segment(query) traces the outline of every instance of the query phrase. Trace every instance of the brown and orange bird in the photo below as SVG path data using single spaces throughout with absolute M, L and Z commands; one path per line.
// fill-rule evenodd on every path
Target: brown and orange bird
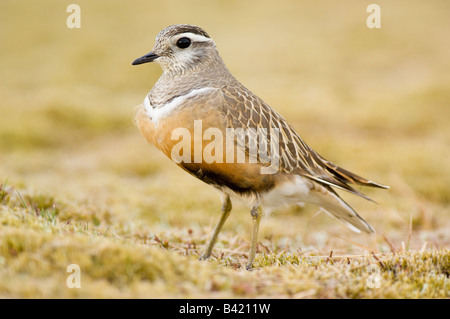
M 205 259 L 210 256 L 218 236 L 232 208 L 230 196 L 242 197 L 250 204 L 253 223 L 252 237 L 247 269 L 251 268 L 256 252 L 258 231 L 263 208 L 269 211 L 283 205 L 306 203 L 317 205 L 329 214 L 335 217 L 357 232 L 374 233 L 373 228 L 345 202 L 340 197 L 333 188 L 345 190 L 368 199 L 365 195 L 351 186 L 351 184 L 383 188 L 388 187 L 363 178 L 326 160 L 306 144 L 289 123 L 278 113 L 257 96 L 242 85 L 230 72 L 219 55 L 214 42 L 202 28 L 190 25 L 174 25 L 166 28 L 157 35 L 155 44 L 151 52 L 135 60 L 133 65 L 156 61 L 162 68 L 164 72 L 137 110 L 135 121 L 142 135 L 184 170 L 221 191 L 223 195 L 222 215 L 201 258 Z

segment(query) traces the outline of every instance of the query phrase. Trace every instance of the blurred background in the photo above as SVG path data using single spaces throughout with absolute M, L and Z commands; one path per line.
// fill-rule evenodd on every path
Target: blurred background
M 171 24 L 193 24 L 203 27 L 216 42 L 219 52 L 230 70 L 241 82 L 284 116 L 312 148 L 329 160 L 360 175 L 391 187 L 389 191 L 363 189 L 378 205 L 344 194 L 344 198 L 378 231 L 375 237 L 356 235 L 314 207 L 286 208 L 264 219 L 261 225 L 261 243 L 272 249 L 300 250 L 328 254 L 330 250 L 343 254 L 361 252 L 368 246 L 385 253 L 391 251 L 383 235 L 397 248 L 411 239 L 411 248 L 448 247 L 450 236 L 449 208 L 450 200 L 450 26 L 448 1 L 376 1 L 381 9 L 381 29 L 369 29 L 366 24 L 368 1 L 357 0 L 341 2 L 319 1 L 75 1 L 81 7 L 81 28 L 69 29 L 65 23 L 70 14 L 66 10 L 71 1 L 19 1 L 1 0 L 0 6 L 0 182 L 22 189 L 24 195 L 59 205 L 58 219 L 85 222 L 124 236 L 140 234 L 172 238 L 195 231 L 205 240 L 218 219 L 221 205 L 217 191 L 182 171 L 146 142 L 132 122 L 135 106 L 141 103 L 161 74 L 157 64 L 131 66 L 132 60 L 149 52 L 159 31 Z M 222 241 L 237 236 L 249 241 L 251 220 L 247 207 L 234 202 L 234 210 L 224 229 Z

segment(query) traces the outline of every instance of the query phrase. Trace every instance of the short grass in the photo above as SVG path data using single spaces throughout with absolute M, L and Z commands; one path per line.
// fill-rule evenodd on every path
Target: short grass
M 152 3 L 92 2 L 80 0 L 82 29 L 71 30 L 66 27 L 66 4 L 51 1 L 1 2 L 0 7 L 0 186 L 0 297 L 142 298 L 450 298 L 450 190 L 450 125 L 450 78 L 448 2 L 444 1 L 423 2 L 399 1 L 378 1 L 382 11 L 382 29 L 373 30 L 366 28 L 366 3 L 351 0 L 342 5 L 320 0 L 313 3 L 236 2 L 166 1 Z M 215 40 L 224 60 L 236 77 L 285 116 L 312 147 L 328 159 L 366 177 L 391 186 L 389 191 L 364 189 L 379 205 L 342 194 L 378 232 L 372 236 L 355 234 L 314 207 L 290 207 L 262 219 L 255 269 L 249 272 L 243 269 L 248 254 L 251 224 L 249 210 L 241 203 L 233 201 L 233 210 L 209 261 L 197 261 L 220 215 L 219 193 L 182 171 L 144 141 L 132 123 L 133 107 L 141 102 L 162 71 L 156 65 L 130 66 L 132 60 L 148 52 L 159 29 L 174 23 L 191 23 L 204 27 Z M 68 265 L 79 264 L 81 272 L 81 288 L 67 288 Z

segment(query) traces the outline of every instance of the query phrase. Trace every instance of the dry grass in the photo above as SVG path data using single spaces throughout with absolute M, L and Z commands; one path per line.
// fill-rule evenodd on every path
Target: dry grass
M 450 186 L 450 112 L 449 7 L 447 1 L 422 2 L 416 1 L 378 2 L 382 9 L 382 29 L 373 31 L 365 27 L 366 3 L 352 0 L 344 6 L 323 1 L 305 4 L 295 3 L 168 1 L 147 4 L 137 3 L 77 1 L 82 11 L 82 29 L 66 29 L 66 4 L 47 1 L 20 3 L 3 0 L 0 6 L 0 112 L 0 297 L 161 297 L 388 298 L 449 298 Z M 246 207 L 236 202 L 210 261 L 196 261 L 221 211 L 218 192 L 181 171 L 155 149 L 147 145 L 131 122 L 134 109 L 162 72 L 155 64 L 131 68 L 131 60 L 149 51 L 157 31 L 173 23 L 190 23 L 202 26 L 213 36 L 228 67 L 245 85 L 282 113 L 311 145 L 325 157 L 359 174 L 391 186 L 390 191 L 366 190 L 380 205 L 342 194 L 378 231 L 372 236 L 354 234 L 313 207 L 289 208 L 262 219 L 259 249 L 254 272 L 242 271 L 248 250 L 251 218 Z M 82 289 L 67 289 L 67 266 L 74 263 L 81 266 Z M 375 277 L 381 288 L 370 288 Z

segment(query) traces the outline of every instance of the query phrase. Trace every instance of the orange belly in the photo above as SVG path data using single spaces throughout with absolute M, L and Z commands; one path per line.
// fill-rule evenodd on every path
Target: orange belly
M 137 111 L 135 121 L 141 133 L 150 143 L 154 145 L 179 166 L 193 175 L 207 183 L 219 187 L 226 187 L 239 194 L 263 193 L 270 190 L 282 177 L 279 173 L 273 174 L 261 174 L 261 167 L 268 166 L 259 162 L 250 162 L 249 156 L 241 151 L 234 140 L 227 143 L 226 132 L 226 124 L 222 115 L 217 113 L 214 109 L 194 111 L 190 109 L 185 109 L 174 112 L 167 117 L 159 119 L 156 125 L 147 115 L 142 104 Z M 212 127 L 222 133 L 223 139 L 218 141 L 214 138 L 204 141 L 205 131 Z M 218 160 L 212 162 L 211 155 Z M 211 152 L 213 141 L 215 146 Z M 185 147 L 180 150 L 180 144 Z M 202 119 L 199 123 L 197 119 Z M 180 132 L 185 134 L 181 136 Z

